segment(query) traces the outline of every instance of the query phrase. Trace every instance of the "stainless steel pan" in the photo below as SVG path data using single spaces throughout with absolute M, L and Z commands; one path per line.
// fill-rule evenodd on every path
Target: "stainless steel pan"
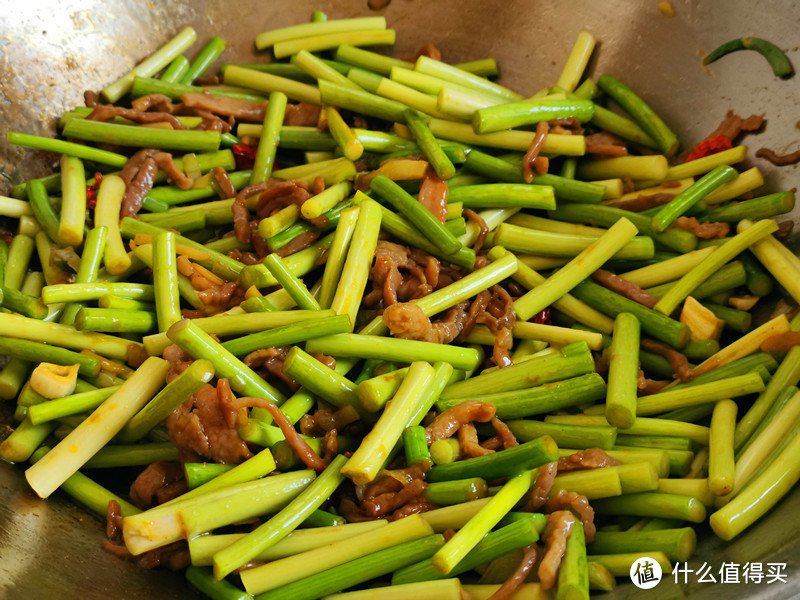
M 687 144 L 696 142 L 712 131 L 728 109 L 766 114 L 767 130 L 745 142 L 756 148 L 764 145 L 780 152 L 799 146 L 800 78 L 782 81 L 774 77 L 763 58 L 751 52 L 736 53 L 704 70 L 698 55 L 735 36 L 760 36 L 780 44 L 800 68 L 800 3 L 787 1 L 719 0 L 672 0 L 677 14 L 671 18 L 659 13 L 656 0 L 562 0 L 555 2 L 532 0 L 393 0 L 383 13 L 398 32 L 397 55 L 410 57 L 424 43 L 433 42 L 450 62 L 494 56 L 502 67 L 502 82 L 528 95 L 554 82 L 579 29 L 588 28 L 601 40 L 591 67 L 596 74 L 612 73 L 624 80 L 656 109 Z M 366 0 L 218 0 L 0 0 L 0 194 L 7 194 L 11 184 L 48 172 L 56 157 L 7 146 L 4 133 L 10 129 L 52 136 L 57 116 L 82 102 L 83 89 L 100 89 L 189 23 L 198 30 L 201 41 L 217 33 L 230 44 L 223 61 L 256 60 L 252 44 L 257 32 L 307 20 L 313 8 L 324 10 L 333 18 L 370 15 Z M 0 598 L 33 600 L 46 599 L 171 599 L 196 597 L 179 574 L 144 571 L 102 552 L 103 525 L 57 493 L 45 503 L 34 496 L 25 483 L 21 468 L 0 463 Z M 800 595 L 800 492 L 796 491 L 760 523 L 729 545 L 718 541 L 704 526 L 699 528 L 701 540 L 692 568 L 708 563 L 716 574 L 724 563 L 787 563 L 788 584 L 732 585 L 698 584 L 693 573 L 688 586 L 675 586 L 669 573 L 652 594 L 624 584 L 610 597 L 697 598 L 788 598 Z M 800 166 L 779 168 L 758 160 L 772 189 L 789 189 L 800 184 Z

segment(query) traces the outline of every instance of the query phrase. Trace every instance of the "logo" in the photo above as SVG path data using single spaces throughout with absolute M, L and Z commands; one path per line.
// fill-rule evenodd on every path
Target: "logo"
M 655 559 L 648 557 L 641 557 L 632 564 L 630 571 L 630 577 L 635 586 L 641 589 L 650 589 L 656 586 L 662 580 L 662 571 L 661 567 Z

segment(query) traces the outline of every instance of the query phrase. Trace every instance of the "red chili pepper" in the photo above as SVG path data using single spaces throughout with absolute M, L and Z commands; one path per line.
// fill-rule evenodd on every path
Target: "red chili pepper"
M 712 138 L 708 138 L 697 145 L 693 152 L 687 157 L 686 162 L 688 162 L 713 154 L 732 148 L 731 142 L 728 138 L 721 134 Z
M 546 308 L 541 311 L 532 317 L 530 320 L 531 321 L 538 324 L 551 324 L 550 317 L 550 312 L 551 314 L 550 308 Z
M 87 207 L 94 209 L 96 208 L 97 198 L 97 190 L 101 183 L 103 178 L 102 173 L 96 171 L 95 176 L 95 183 L 92 185 L 87 185 L 86 190 L 87 203 Z
M 256 155 L 256 148 L 245 144 L 235 144 L 232 148 L 238 170 L 243 170 L 252 169 Z

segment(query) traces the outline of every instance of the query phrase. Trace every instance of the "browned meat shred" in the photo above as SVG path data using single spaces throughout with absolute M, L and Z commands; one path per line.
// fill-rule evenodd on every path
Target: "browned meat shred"
M 651 340 L 646 339 L 641 341 L 641 348 L 660 355 L 667 359 L 670 363 L 676 376 L 682 381 L 688 381 L 694 378 L 694 374 L 685 355 L 671 348 L 665 344 Z
M 529 494 L 528 499 L 524 510 L 532 512 L 538 511 L 541 507 L 545 505 L 553 485 L 554 479 L 557 473 L 558 465 L 557 461 L 541 466 L 535 483 Z
M 590 543 L 594 538 L 596 530 L 594 523 L 594 511 L 585 496 L 572 492 L 562 490 L 553 497 L 549 499 L 544 509 L 548 513 L 565 509 L 570 509 L 575 512 L 582 523 L 587 543 Z
M 555 119 L 548 122 L 552 133 L 556 134 L 571 135 L 582 135 L 584 131 L 582 124 L 577 118 L 573 117 L 567 117 L 569 118 Z
M 558 571 L 565 553 L 567 540 L 572 530 L 575 520 L 574 514 L 567 510 L 560 510 L 547 515 L 547 523 L 543 536 L 545 543 L 545 551 L 538 569 L 538 574 L 542 589 L 547 590 L 552 589 L 556 583 Z
M 669 384 L 665 381 L 653 380 L 645 377 L 644 373 L 640 368 L 637 383 L 638 396 L 642 396 L 649 395 L 660 391 Z
M 294 427 L 288 419 L 274 403 L 268 402 L 260 407 L 267 410 L 281 430 L 287 442 L 295 453 L 308 468 L 318 471 L 322 470 L 328 465 L 308 444 L 297 432 Z
M 479 233 L 473 246 L 474 251 L 476 252 L 480 251 L 484 244 L 489 231 L 488 227 L 484 219 L 477 213 L 471 209 L 463 209 L 463 214 L 468 220 L 476 224 L 479 228 Z
M 537 544 L 532 544 L 524 548 L 523 556 L 520 563 L 512 574 L 488 600 L 506 600 L 510 598 L 525 581 L 528 576 L 533 570 L 539 558 L 539 550 Z
M 130 489 L 131 500 L 140 508 L 147 509 L 157 504 L 161 504 L 174 498 L 188 490 L 181 465 L 177 463 L 165 462 L 161 461 L 149 465 L 134 481 Z
M 295 104 L 288 104 L 286 108 L 283 124 L 287 126 L 316 126 L 320 117 L 321 107 L 303 102 Z
M 744 118 L 730 110 L 728 110 L 725 117 L 716 129 L 704 139 L 710 139 L 722 135 L 732 143 L 743 133 L 759 131 L 764 123 L 764 115 L 751 115 L 746 118 Z M 680 154 L 677 158 L 677 162 L 684 162 L 688 156 L 697 149 L 697 143 Z
M 207 93 L 188 92 L 181 95 L 180 99 L 186 107 L 203 109 L 221 116 L 255 122 L 263 122 L 268 101 L 256 102 L 240 99 L 212 95 Z
M 425 492 L 427 485 L 422 479 L 414 479 L 412 482 L 404 486 L 398 492 L 389 492 L 371 498 L 363 503 L 364 510 L 368 516 L 375 517 L 380 517 L 396 510 Z
M 526 183 L 530 183 L 533 181 L 534 171 L 541 175 L 541 169 L 542 161 L 539 162 L 539 168 L 537 169 L 535 164 L 544 145 L 549 128 L 548 122 L 543 121 L 537 124 L 535 136 L 529 148 L 525 154 L 522 161 L 522 167 L 523 177 Z M 547 172 L 547 167 L 545 167 L 543 172 Z
M 496 417 L 492 419 L 491 423 L 497 434 L 497 435 L 502 443 L 502 448 L 507 449 L 513 447 L 520 445 L 519 444 L 515 436 L 508 426 L 501 420 Z
M 283 381 L 291 388 L 295 391 L 300 387 L 293 379 L 283 373 L 283 364 L 290 349 L 289 345 L 279 347 L 270 347 L 264 348 L 251 352 L 245 357 L 243 362 L 250 368 L 263 368 L 271 375 Z
M 448 343 L 457 337 L 462 327 L 462 321 L 464 317 L 464 302 L 449 309 L 445 318 L 433 324 L 417 304 L 401 302 L 392 304 L 384 310 L 382 318 L 392 334 L 396 337 L 403 339 L 407 339 L 437 343 Z
M 628 151 L 624 140 L 610 133 L 604 132 L 589 135 L 585 137 L 586 147 L 586 153 L 605 158 L 624 156 L 628 155 Z
M 370 272 L 370 279 L 372 283 L 372 290 L 364 296 L 363 303 L 367 306 L 374 306 L 382 300 L 387 307 L 399 301 L 403 302 L 421 297 L 428 294 L 440 285 L 440 265 L 439 261 L 423 252 L 416 250 L 412 251 L 408 247 L 380 239 L 377 246 L 373 266 Z
M 436 60 L 441 60 L 441 53 L 433 44 L 427 43 L 422 46 L 417 52 L 414 59 L 421 57 L 419 56 L 424 56 L 432 58 Z
M 152 188 L 159 167 L 153 157 L 160 151 L 153 149 L 144 149 L 135 153 L 127 162 L 120 173 L 120 176 L 126 184 L 126 190 L 121 204 L 120 217 L 135 216 L 141 208 L 144 198 Z
M 96 107 L 99 103 L 99 95 L 97 92 L 90 90 L 86 90 L 84 93 L 84 102 L 86 107 L 92 108 Z
M 713 239 L 726 237 L 730 231 L 730 226 L 728 223 L 720 222 L 701 223 L 694 217 L 689 217 L 681 216 L 675 221 L 673 226 L 678 229 L 686 230 L 692 233 L 697 237 L 703 239 Z
M 163 152 L 159 152 L 152 157 L 160 169 L 165 171 L 170 179 L 179 187 L 184 190 L 191 189 L 194 185 L 194 181 L 183 173 L 176 165 L 171 154 Z
M 111 120 L 118 116 L 140 124 L 165 122 L 170 124 L 173 129 L 185 129 L 181 122 L 172 114 L 165 112 L 146 112 L 132 108 L 127 108 L 110 105 L 97 105 L 90 114 L 86 116 L 87 120 L 106 122 Z
M 224 464 L 236 464 L 253 456 L 245 443 L 240 437 L 236 429 L 229 426 L 216 387 L 206 384 L 176 409 L 165 421 L 171 442 L 180 449 L 182 456 L 194 457 L 199 455 Z
M 214 168 L 211 172 L 219 190 L 219 195 L 221 199 L 226 199 L 236 197 L 236 190 L 228 175 L 227 171 L 222 167 L 219 166 Z
M 439 177 L 431 166 L 427 167 L 425 175 L 422 180 L 421 187 L 418 196 L 418 201 L 442 223 L 446 222 L 447 210 L 448 186 L 447 182 Z
M 140 111 L 146 111 L 152 107 L 156 108 L 159 112 L 164 112 L 172 114 L 175 112 L 177 107 L 173 103 L 170 97 L 162 94 L 149 94 L 151 95 L 142 96 L 133 100 L 131 103 L 133 108 Z
M 368 7 L 372 10 L 380 10 L 386 8 L 389 4 L 391 0 L 367 0 Z
M 462 425 L 475 421 L 482 422 L 489 422 L 495 415 L 496 409 L 491 403 L 476 401 L 467 401 L 447 409 L 436 417 L 426 429 L 426 436 L 429 444 L 435 441 L 452 437 Z
M 488 455 L 494 453 L 494 450 L 487 449 L 481 446 L 479 443 L 476 427 L 471 423 L 464 423 L 458 430 L 458 439 L 463 455 L 469 458 Z
M 606 452 L 599 448 L 592 448 L 580 451 L 558 459 L 558 472 L 567 472 L 575 470 L 583 470 L 616 466 L 621 463 L 607 454 Z
M 784 166 L 796 164 L 800 161 L 800 149 L 793 152 L 780 155 L 768 148 L 760 148 L 755 152 L 756 157 L 763 158 L 767 160 L 775 166 Z
M 607 271 L 601 270 L 597 270 L 590 276 L 595 282 L 625 297 L 649 308 L 653 308 L 659 300 L 645 291 L 637 285 L 625 279 Z
M 634 212 L 638 212 L 666 204 L 675 198 L 675 194 L 663 193 L 640 195 L 635 198 L 624 200 L 617 200 L 608 203 L 608 206 Z
M 430 502 L 423 494 L 413 499 L 402 507 L 396 510 L 392 515 L 392 520 L 397 520 L 411 515 L 430 511 L 438 508 L 438 506 Z

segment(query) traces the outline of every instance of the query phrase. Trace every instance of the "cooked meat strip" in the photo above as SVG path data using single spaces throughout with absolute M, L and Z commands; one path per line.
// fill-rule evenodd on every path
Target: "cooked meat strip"
M 572 135 L 582 135 L 584 131 L 581 123 L 576 117 L 569 117 L 567 118 L 550 120 L 548 123 L 553 133 Z
M 665 344 L 651 340 L 643 339 L 640 344 L 642 348 L 660 355 L 667 359 L 670 363 L 677 377 L 682 381 L 688 381 L 694 378 L 694 374 L 685 355 L 673 349 Z
M 91 108 L 98 106 L 99 102 L 99 95 L 97 92 L 90 90 L 86 90 L 83 95 L 84 99 L 85 106 Z
M 415 56 L 415 59 L 421 57 L 419 56 L 424 56 L 432 58 L 436 60 L 441 60 L 441 52 L 432 44 L 426 43 L 418 50 Z
M 608 203 L 608 206 L 634 212 L 638 212 L 666 204 L 675 198 L 675 194 L 661 193 L 656 194 L 640 195 L 635 198 L 624 200 L 617 200 Z
M 473 246 L 474 252 L 479 252 L 484 245 L 486 237 L 489 232 L 488 227 L 485 221 L 481 216 L 471 209 L 464 209 L 462 212 L 467 219 L 477 225 L 479 229 L 479 233 Z
M 522 161 L 522 167 L 523 177 L 526 183 L 532 183 L 534 174 L 534 162 L 539 155 L 544 144 L 549 128 L 549 124 L 543 121 L 537 124 L 535 135 L 528 150 L 525 154 Z
M 524 548 L 523 556 L 520 563 L 512 574 L 501 586 L 495 593 L 490 596 L 488 600 L 506 600 L 512 597 L 517 590 L 525 581 L 528 576 L 533 570 L 539 558 L 539 552 L 537 544 L 532 544 Z
M 732 110 L 728 110 L 725 118 L 716 129 L 706 138 L 711 138 L 722 135 L 732 142 L 743 132 L 753 132 L 758 130 L 762 127 L 764 120 L 763 115 L 751 115 L 744 119 L 739 115 L 735 114 Z
M 346 498 L 340 502 L 339 509 L 339 513 L 345 518 L 348 523 L 355 523 L 375 520 L 376 519 L 367 516 L 357 503 L 350 499 Z
M 580 451 L 558 459 L 558 472 L 567 472 L 577 470 L 583 470 L 616 466 L 621 463 L 607 454 L 606 452 L 599 448 L 592 448 Z
M 152 156 L 158 167 L 166 172 L 170 180 L 183 190 L 191 189 L 194 185 L 194 180 L 185 175 L 176 165 L 171 154 L 163 152 L 160 152 Z
M 528 500 L 524 509 L 526 511 L 535 512 L 545 505 L 553 485 L 554 479 L 557 473 L 558 467 L 557 461 L 543 465 L 540 469 L 536 481 L 528 496 Z
M 295 237 L 287 244 L 283 246 L 275 252 L 279 257 L 284 258 L 309 247 L 313 245 L 320 236 L 320 232 L 312 231 L 307 231 Z
M 776 166 L 784 166 L 796 164 L 800 161 L 800 149 L 793 152 L 781 155 L 778 154 L 774 151 L 768 148 L 760 148 L 755 153 L 756 157 L 763 158 L 767 160 Z
M 220 199 L 228 199 L 236 196 L 236 190 L 228 175 L 227 171 L 222 167 L 218 166 L 211 171 L 213 177 L 216 182 L 219 189 L 219 193 Z
M 449 309 L 444 319 L 433 323 L 424 313 L 420 307 L 412 303 L 399 302 L 391 305 L 384 310 L 382 318 L 393 336 L 403 339 L 407 339 L 437 343 L 448 343 L 457 337 L 463 326 L 463 320 L 465 316 L 465 303 L 461 303 Z
M 220 404 L 217 390 L 214 386 L 206 384 L 176 409 L 166 420 L 166 424 L 170 439 L 174 445 L 178 447 L 182 454 L 191 456 L 199 455 L 224 464 L 237 464 L 253 455 L 235 429 L 228 426 L 227 420 Z
M 675 221 L 673 226 L 678 229 L 686 230 L 692 233 L 697 237 L 703 239 L 714 239 L 726 237 L 730 231 L 730 224 L 721 222 L 701 223 L 694 217 L 689 217 L 681 216 Z
M 239 287 L 238 282 L 226 282 L 220 286 L 214 285 L 198 291 L 198 295 L 208 311 L 218 311 L 225 310 L 238 299 L 242 298 L 243 292 Z M 194 284 L 194 278 L 197 274 L 191 279 Z
M 126 190 L 121 204 L 120 217 L 135 216 L 141 208 L 144 198 L 153 186 L 158 167 L 153 157 L 160 151 L 153 149 L 142 149 L 130 157 L 120 173 L 120 176 L 126 184 Z
M 320 117 L 321 107 L 303 102 L 295 104 L 287 104 L 283 124 L 287 126 L 316 126 Z
M 513 361 L 511 360 L 510 351 L 513 341 L 512 333 L 510 328 L 505 327 L 500 329 L 496 335 L 496 339 L 493 347 L 492 362 L 501 369 L 512 365 Z
M 668 385 L 668 381 L 653 380 L 645 377 L 643 372 L 640 368 L 637 383 L 638 396 L 644 396 L 659 392 Z
M 364 510 L 367 515 L 373 517 L 380 517 L 392 512 L 406 504 L 408 502 L 424 493 L 427 485 L 422 479 L 416 479 L 396 492 L 388 492 L 371 498 L 363 503 Z
M 467 401 L 447 409 L 438 415 L 426 429 L 426 436 L 429 444 L 435 441 L 452 437 L 462 425 L 475 421 L 482 422 L 489 422 L 495 415 L 496 409 L 491 403 L 476 401 Z
M 167 122 L 171 125 L 173 129 L 186 129 L 183 125 L 176 117 L 169 113 L 165 112 L 146 112 L 132 108 L 127 108 L 111 105 L 97 105 L 90 114 L 86 116 L 87 120 L 106 122 L 111 120 L 118 116 L 140 124 Z
M 133 100 L 131 103 L 133 108 L 140 111 L 146 111 L 151 108 L 156 108 L 159 112 L 174 113 L 178 105 L 174 105 L 170 97 L 162 94 L 149 94 L 151 95 L 142 96 Z
M 174 498 L 188 490 L 182 467 L 179 463 L 165 462 L 161 461 L 152 464 L 139 474 L 131 486 L 129 495 L 134 503 L 142 509 L 146 509 Z
M 474 328 L 478 318 L 485 312 L 492 298 L 490 290 L 485 290 L 477 294 L 475 298 L 470 305 L 466 315 L 462 330 L 457 339 L 463 342 L 469 335 Z
M 625 297 L 649 308 L 653 308 L 659 300 L 645 291 L 637 285 L 618 276 L 610 272 L 600 269 L 592 273 L 591 277 L 595 282 Z
M 418 198 L 419 202 L 442 223 L 446 222 L 447 210 L 448 186 L 446 181 L 438 177 L 434 169 L 429 165 L 422 180 Z
M 605 158 L 624 156 L 628 155 L 628 151 L 624 140 L 610 133 L 604 132 L 602 133 L 596 133 L 585 137 L 586 147 L 586 153 Z
M 299 387 L 294 380 L 283 373 L 283 364 L 290 349 L 289 345 L 280 347 L 270 347 L 259 349 L 248 354 L 244 359 L 245 365 L 254 369 L 259 367 L 264 368 L 267 372 L 283 381 L 296 391 Z
M 106 538 L 113 539 L 122 534 L 123 517 L 121 514 L 121 508 L 119 504 L 116 500 L 110 500 L 107 506 L 106 517 Z
M 321 471 L 328 465 L 307 443 L 297 432 L 294 427 L 288 419 L 274 403 L 268 402 L 260 408 L 265 408 L 270 414 L 284 435 L 286 440 L 295 453 L 308 468 L 318 471 Z
M 352 423 L 360 419 L 359 414 L 353 406 L 346 405 L 333 412 L 331 409 L 318 409 L 314 415 L 316 423 L 321 427 L 323 431 L 328 432 L 332 430 L 340 430 Z
M 490 450 L 480 446 L 476 428 L 472 423 L 464 423 L 458 430 L 457 434 L 462 453 L 469 458 L 488 455 L 494 453 L 494 450 Z
M 486 449 L 496 451 L 504 448 L 503 441 L 499 435 L 496 435 L 480 443 L 480 446 Z
M 764 115 L 751 115 L 744 119 L 739 115 L 730 110 L 728 110 L 725 117 L 715 130 L 702 141 L 710 140 L 718 136 L 722 136 L 730 142 L 734 142 L 742 133 L 759 131 L 764 123 Z M 677 158 L 677 162 L 684 162 L 689 156 L 695 152 L 700 144 L 695 144 L 680 154 Z
M 596 530 L 594 523 L 594 511 L 585 496 L 573 492 L 569 492 L 562 490 L 553 497 L 549 499 L 544 509 L 547 512 L 559 511 L 566 508 L 570 509 L 577 514 L 583 525 L 586 542 L 590 543 L 594 538 Z
M 545 551 L 538 569 L 538 574 L 542 590 L 550 590 L 556 585 L 558 571 L 565 553 L 567 540 L 575 522 L 575 517 L 569 510 L 560 510 L 547 515 L 547 523 L 543 536 L 545 544 Z
M 242 196 L 237 196 L 232 206 L 235 233 L 238 241 L 245 243 L 250 242 L 251 236 L 251 230 L 249 217 L 249 213 L 247 207 L 246 198 Z
M 519 444 L 515 436 L 508 426 L 501 420 L 496 417 L 492 419 L 491 423 L 502 443 L 502 448 L 507 449 L 513 447 L 520 445 Z
M 392 515 L 392 520 L 397 520 L 414 514 L 426 512 L 439 508 L 436 505 L 429 502 L 423 494 L 413 499 L 397 510 Z
M 259 197 L 256 207 L 256 212 L 259 217 L 263 218 L 271 215 L 275 212 L 291 204 L 296 204 L 299 208 L 311 195 L 308 190 L 308 186 L 303 180 L 291 180 L 269 179 L 266 187 Z M 319 224 L 314 220 L 309 220 L 314 224 Z M 320 222 L 318 223 L 324 225 L 325 223 Z
M 216 96 L 206 93 L 188 92 L 181 95 L 180 99 L 184 106 L 203 109 L 215 114 L 227 117 L 231 116 L 240 120 L 262 123 L 268 105 L 268 101 L 256 102 L 228 97 Z
M 399 301 L 406 301 L 428 295 L 439 283 L 439 261 L 421 251 L 411 251 L 408 247 L 383 240 L 377 245 L 373 266 L 370 272 L 370 279 L 374 288 L 364 296 L 363 303 L 367 306 L 372 306 L 383 300 L 385 306 L 389 306 Z M 409 273 L 405 276 L 400 269 Z

